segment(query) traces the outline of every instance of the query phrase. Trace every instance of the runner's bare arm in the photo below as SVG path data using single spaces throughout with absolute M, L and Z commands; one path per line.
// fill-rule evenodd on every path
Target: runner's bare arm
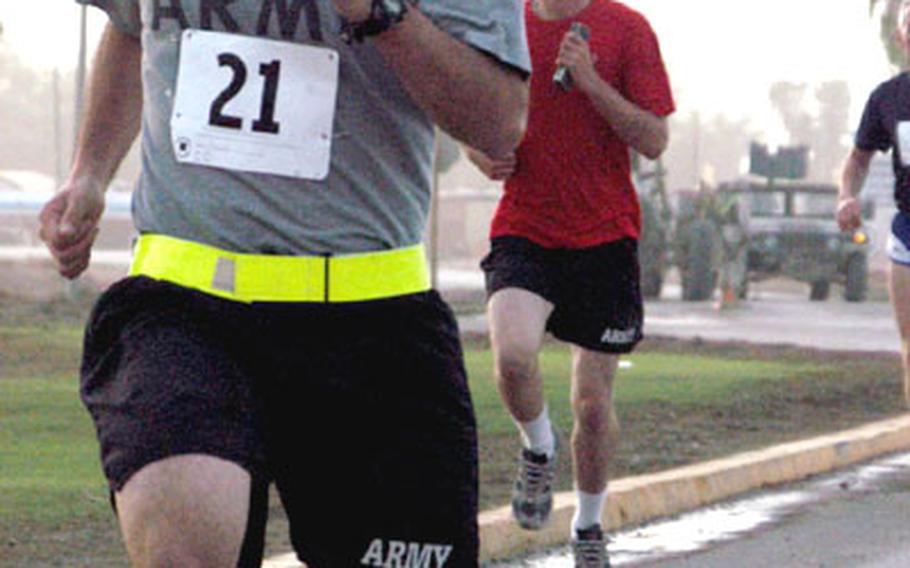
M 142 101 L 140 72 L 141 50 L 138 40 L 122 33 L 109 23 L 101 39 L 94 61 L 84 118 L 77 142 L 75 159 L 67 180 L 56 195 L 44 206 L 39 217 L 41 238 L 46 244 L 57 266 L 58 272 L 66 278 L 75 278 L 88 267 L 92 246 L 99 230 L 98 225 L 104 206 L 104 192 L 139 130 Z
M 402 23 L 375 38 L 375 44 L 394 70 L 412 97 L 440 127 L 457 139 L 494 157 L 510 155 L 523 135 L 526 121 L 528 90 L 527 82 L 518 71 L 508 67 L 440 30 L 416 7 L 410 7 Z
M 600 80 L 587 92 L 595 107 L 598 111 L 609 123 L 614 132 L 627 144 L 641 154 L 652 160 L 658 158 L 664 151 L 668 145 L 669 135 L 667 120 L 642 109 L 626 99 L 615 89 L 605 81 Z
M 854 147 L 845 161 L 841 177 L 841 182 L 839 194 L 839 200 L 858 197 L 868 174 L 870 163 L 875 151 L 862 150 Z
M 666 119 L 645 110 L 628 100 L 617 90 L 598 74 L 594 65 L 595 61 L 587 42 L 575 33 L 567 33 L 561 46 L 557 64 L 566 66 L 579 87 L 590 99 L 600 115 L 607 121 L 616 135 L 639 153 L 651 159 L 656 159 L 662 154 L 668 145 L 669 131 Z
M 867 178 L 869 167 L 874 151 L 863 150 L 854 147 L 846 160 L 842 171 L 836 218 L 841 230 L 856 230 L 862 223 L 861 206 L 857 198 Z
M 141 70 L 141 45 L 139 39 L 121 32 L 112 24 L 108 23 L 96 51 L 85 110 L 83 125 L 80 129 L 73 168 L 70 177 L 89 177 L 106 187 L 139 132 L 142 101 Z
M 513 175 L 517 167 L 517 155 L 513 152 L 495 159 L 467 145 L 463 145 L 463 150 L 470 161 L 483 173 L 490 179 L 494 181 L 501 181 L 507 179 Z

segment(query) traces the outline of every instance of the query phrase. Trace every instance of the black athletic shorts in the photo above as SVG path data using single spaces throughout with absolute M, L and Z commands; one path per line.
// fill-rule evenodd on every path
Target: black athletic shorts
M 480 264 L 485 273 L 488 298 L 502 288 L 521 288 L 538 295 L 555 305 L 545 328 L 559 339 L 593 351 L 619 354 L 631 352 L 642 338 L 643 310 L 640 288 L 640 274 L 636 241 L 628 238 L 585 249 L 547 249 L 525 238 L 508 236 L 493 238 L 490 251 Z
M 242 304 L 141 277 L 118 282 L 100 298 L 89 321 L 84 348 L 81 395 L 97 426 L 104 471 L 115 491 L 143 466 L 171 455 L 198 453 L 221 457 L 245 467 L 255 480 L 274 479 L 291 522 L 291 537 L 298 556 L 312 568 L 394 565 L 474 567 L 478 557 L 476 428 L 456 322 L 450 310 L 434 291 L 384 300 L 349 304 Z M 261 523 L 251 522 L 245 550 L 252 541 L 261 550 Z M 261 515 L 267 500 L 259 499 L 254 514 Z

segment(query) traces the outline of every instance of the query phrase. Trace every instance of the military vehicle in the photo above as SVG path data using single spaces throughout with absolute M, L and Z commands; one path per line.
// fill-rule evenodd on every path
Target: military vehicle
M 719 282 L 724 276 L 738 298 L 746 297 L 749 283 L 775 277 L 787 277 L 809 284 L 809 299 L 817 301 L 828 299 L 832 282 L 844 286 L 844 299 L 853 302 L 864 301 L 867 295 L 869 235 L 865 229 L 848 234 L 840 231 L 835 220 L 837 189 L 836 185 L 795 180 L 775 180 L 752 176 L 722 184 L 712 191 L 705 191 L 680 202 L 689 204 L 690 212 L 681 206 L 677 223 L 675 259 L 680 269 L 684 300 L 702 300 L 710 298 Z M 863 206 L 864 218 L 871 218 L 873 211 L 871 202 Z

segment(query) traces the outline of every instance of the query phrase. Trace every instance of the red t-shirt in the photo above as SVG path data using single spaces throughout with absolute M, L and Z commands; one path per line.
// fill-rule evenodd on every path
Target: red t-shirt
M 675 108 L 668 79 L 656 36 L 646 19 L 639 13 L 613 0 L 590 0 L 590 4 L 574 17 L 556 21 L 541 20 L 526 1 L 525 9 L 533 71 L 531 79 L 528 129 L 517 151 L 518 166 L 514 175 L 506 181 L 503 195 L 492 223 L 491 236 L 522 236 L 548 248 L 584 248 L 628 237 L 637 238 L 640 232 L 640 209 L 630 173 L 630 158 L 628 145 L 617 137 L 586 95 L 576 88 L 565 94 L 552 81 L 561 40 L 574 20 L 586 24 L 591 32 L 589 41 L 598 74 L 631 102 L 643 109 L 661 117 L 670 114 Z

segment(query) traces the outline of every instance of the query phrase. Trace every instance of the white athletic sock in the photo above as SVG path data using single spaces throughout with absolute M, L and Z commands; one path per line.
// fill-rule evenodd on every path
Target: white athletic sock
M 543 410 L 539 416 L 533 420 L 528 422 L 520 422 L 516 421 L 521 434 L 523 446 L 538 454 L 544 454 L 551 458 L 555 452 L 555 439 L 553 433 L 552 426 L 549 418 L 547 405 L 545 404 Z
M 587 493 L 576 489 L 577 503 L 578 503 L 572 520 L 571 529 L 573 537 L 577 530 L 589 528 L 593 525 L 601 523 L 602 511 L 607 498 L 607 490 L 596 494 Z

